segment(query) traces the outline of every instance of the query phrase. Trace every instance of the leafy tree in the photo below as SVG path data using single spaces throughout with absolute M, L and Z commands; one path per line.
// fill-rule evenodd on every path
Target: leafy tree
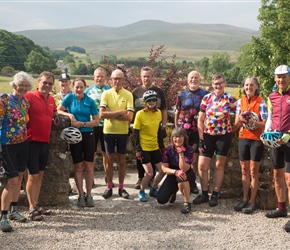
M 216 73 L 217 72 L 224 72 L 230 68 L 230 57 L 228 53 L 226 52 L 221 52 L 219 53 L 217 52 L 212 54 L 211 63 L 211 68 L 212 72 Z
M 24 64 L 27 71 L 32 73 L 36 73 L 38 74 L 42 72 L 43 71 L 51 71 L 56 68 L 56 64 L 55 63 L 51 58 L 47 56 L 42 53 L 33 50 L 33 51 L 30 52 Z

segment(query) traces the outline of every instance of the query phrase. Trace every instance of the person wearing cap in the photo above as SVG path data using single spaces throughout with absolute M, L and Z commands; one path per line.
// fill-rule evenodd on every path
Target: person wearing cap
M 112 88 L 102 93 L 100 105 L 100 118 L 104 118 L 104 134 L 105 148 L 108 159 L 108 166 L 106 171 L 107 179 L 107 188 L 103 194 L 103 198 L 107 199 L 112 196 L 113 192 L 112 190 L 113 186 L 113 167 L 115 152 L 115 147 L 117 148 L 118 168 L 119 183 L 118 188 L 118 193 L 120 197 L 127 199 L 129 198 L 129 194 L 124 188 L 124 182 L 126 170 L 126 148 L 128 136 L 128 123 L 132 121 L 134 109 L 132 93 L 126 90 L 122 87 L 125 79 L 124 73 L 119 69 L 117 69 L 112 72 L 111 76 Z
M 210 92 L 200 88 L 201 77 L 199 72 L 195 71 L 191 71 L 188 75 L 187 80 L 188 85 L 188 89 L 185 90 L 179 94 L 176 99 L 176 110 L 174 119 L 174 123 L 175 127 L 181 127 L 185 129 L 187 133 L 189 140 L 189 145 L 193 147 L 194 153 L 192 167 L 195 175 L 198 171 L 198 161 L 199 153 L 198 148 L 199 138 L 197 124 L 197 120 L 201 102 L 203 97 Z M 194 181 L 194 185 L 191 188 L 191 192 L 195 194 L 199 194 L 199 191 L 196 183 Z
M 277 130 L 281 132 L 283 136 L 279 140 L 280 147 L 270 149 L 270 158 L 274 169 L 273 173 L 274 179 L 275 190 L 278 201 L 278 208 L 265 214 L 266 217 L 270 218 L 287 217 L 286 199 L 287 201 L 286 192 L 286 184 L 288 189 L 288 200 L 290 200 L 290 140 L 290 100 L 290 78 L 289 74 L 290 70 L 287 65 L 280 65 L 275 70 L 274 75 L 275 73 L 274 79 L 278 89 L 270 94 L 268 100 L 268 118 L 265 127 L 265 131 L 272 131 Z M 290 232 L 290 220 L 284 226 L 284 231 Z
M 145 106 L 145 104 L 143 100 L 143 96 L 146 91 L 151 90 L 155 91 L 157 94 L 157 108 L 161 111 L 162 115 L 162 131 L 164 136 L 166 136 L 167 111 L 165 95 L 162 89 L 157 87 L 158 86 L 153 85 L 153 81 L 154 73 L 152 68 L 146 66 L 140 69 L 140 78 L 142 85 L 138 87 L 135 88 L 132 92 L 134 99 L 134 106 L 135 114 L 139 111 L 143 109 Z M 140 185 L 145 172 L 141 162 L 137 159 L 136 163 L 137 165 L 138 175 L 138 179 L 134 187 L 136 189 L 140 189 Z M 159 141 L 159 147 L 160 149 L 164 148 L 163 139 Z M 152 165 L 155 171 L 155 166 L 153 162 Z
M 54 124 L 58 125 L 59 122 L 59 118 L 53 97 L 49 94 L 54 86 L 54 76 L 51 72 L 45 71 L 40 74 L 38 81 L 38 88 L 33 92 L 28 92 L 23 96 L 30 102 L 30 108 L 28 112 L 29 117 L 29 121 L 27 125 L 27 135 L 29 147 L 29 154 L 27 167 L 29 171 L 29 173 L 26 185 L 26 191 L 29 204 L 30 214 L 29 216 L 31 220 L 38 221 L 43 219 L 42 215 L 48 215 L 52 214 L 52 211 L 41 207 L 38 203 L 40 191 L 44 174 L 45 167 L 47 166 L 49 151 L 49 144 L 52 121 L 54 119 Z
M 53 99 L 54 97 L 56 107 L 60 104 L 62 99 L 68 94 L 72 93 L 72 90 L 70 88 L 71 83 L 70 80 L 70 76 L 66 73 L 62 73 L 59 78 L 59 82 L 60 92 L 57 94 L 53 95 Z
M 85 90 L 85 94 L 87 95 L 94 100 L 97 108 L 98 110 L 100 106 L 101 97 L 103 92 L 110 89 L 110 85 L 109 87 L 106 83 L 105 85 L 107 78 L 107 73 L 105 69 L 100 67 L 98 67 L 94 72 L 94 78 L 95 84 L 91 86 Z M 103 119 L 99 119 L 99 125 L 93 128 L 94 129 L 95 145 L 95 156 L 96 158 L 98 140 L 100 142 L 103 160 L 103 167 L 106 172 L 108 161 L 105 149 L 104 140 L 104 134 L 103 129 L 104 121 Z
M 135 138 L 136 156 L 137 159 L 140 160 L 145 171 L 145 175 L 142 179 L 138 196 L 139 200 L 143 202 L 147 201 L 145 190 L 153 176 L 153 168 L 151 162 L 155 162 L 154 163 L 158 170 L 158 173 L 154 179 L 152 186 L 150 189 L 149 195 L 152 197 L 157 197 L 158 191 L 158 185 L 164 176 L 161 166 L 162 156 L 158 143 L 158 136 L 162 138 L 161 130 L 161 126 L 162 116 L 161 112 L 157 107 L 157 94 L 154 90 L 149 90 L 144 93 L 143 98 L 145 104 L 145 108 L 137 112 L 134 122 L 134 126 L 133 126 Z

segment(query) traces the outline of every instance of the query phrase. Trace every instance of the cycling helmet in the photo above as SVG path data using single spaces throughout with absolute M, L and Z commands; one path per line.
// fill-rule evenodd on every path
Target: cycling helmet
M 242 123 L 243 127 L 244 127 L 249 130 L 255 130 L 256 128 L 257 127 L 253 124 L 250 124 L 247 122 L 251 119 L 255 122 L 259 121 L 258 115 L 255 112 L 251 111 L 244 111 L 244 113 L 243 111 L 241 115 L 242 117 Z
M 268 132 L 269 131 L 262 133 L 260 137 L 264 142 L 265 144 L 266 145 L 272 148 L 276 148 L 282 146 L 278 143 L 278 139 L 281 138 L 282 135 L 281 132 L 277 131 L 272 131 Z
M 157 100 L 157 93 L 153 90 L 149 90 L 147 91 L 143 94 L 143 98 L 144 102 L 148 102 L 148 101 L 153 99 Z
M 74 144 L 79 143 L 82 139 L 82 135 L 79 129 L 73 127 L 70 127 L 63 129 L 60 135 L 61 140 L 62 139 L 69 144 Z

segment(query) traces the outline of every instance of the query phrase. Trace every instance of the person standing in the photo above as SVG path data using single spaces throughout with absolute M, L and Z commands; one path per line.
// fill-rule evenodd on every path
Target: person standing
M 87 95 L 94 100 L 97 108 L 98 110 L 100 106 L 101 97 L 103 92 L 110 89 L 111 88 L 107 85 L 105 83 L 107 79 L 107 74 L 106 70 L 100 67 L 94 70 L 94 78 L 95 84 L 85 90 L 85 94 Z M 100 141 L 101 148 L 103 161 L 103 165 L 105 172 L 108 167 L 108 161 L 104 143 L 104 136 L 103 127 L 104 121 L 103 119 L 99 119 L 99 125 L 93 128 L 94 132 L 95 142 L 95 156 L 96 158 L 98 140 L 99 141 Z
M 220 73 L 213 74 L 212 82 L 212 86 L 215 92 L 205 95 L 201 103 L 199 116 L 198 119 L 198 129 L 200 141 L 199 142 L 199 150 L 200 154 L 198 164 L 199 175 L 202 189 L 202 193 L 193 200 L 193 204 L 199 204 L 209 202 L 209 206 L 218 206 L 218 196 L 223 181 L 224 173 L 224 169 L 228 152 L 230 148 L 232 135 L 232 129 L 230 115 L 231 113 L 235 113 L 236 109 L 236 102 L 235 98 L 225 91 L 226 81 L 224 75 Z M 211 160 L 215 152 L 216 158 L 213 181 L 213 192 L 209 201 L 208 188 L 208 170 L 210 166 Z
M 22 179 L 27 165 L 29 149 L 27 139 L 27 130 L 29 103 L 24 97 L 27 92 L 32 89 L 32 77 L 24 72 L 22 71 L 14 75 L 13 80 L 9 84 L 13 88 L 13 92 L 0 98 L 0 134 L 2 150 L 3 164 L 7 177 L 7 183 L 1 195 L 1 214 L 0 227 L 3 232 L 10 232 L 13 230 L 7 218 L 20 222 L 26 222 L 27 219 L 18 212 L 17 205 L 20 193 Z M 10 207 L 10 214 L 9 211 L 9 205 Z
M 79 129 L 82 135 L 82 141 L 78 143 L 70 145 L 71 154 L 72 156 L 75 169 L 75 180 L 79 195 L 78 202 L 78 206 L 83 207 L 94 207 L 93 197 L 91 196 L 91 192 L 94 180 L 94 156 L 95 142 L 93 132 L 93 127 L 98 125 L 99 121 L 98 114 L 99 112 L 93 100 L 84 93 L 87 84 L 83 78 L 75 78 L 73 82 L 73 87 L 74 93 L 65 97 L 57 109 L 60 115 L 68 116 L 70 118 L 72 126 Z M 83 185 L 83 173 L 85 169 L 86 189 L 86 196 L 84 196 Z M 65 112 L 65 107 L 68 107 L 68 112 Z M 90 120 L 91 115 L 93 119 Z
M 153 170 L 151 162 L 153 161 L 158 169 L 158 174 L 154 179 L 152 187 L 150 189 L 149 195 L 152 197 L 157 197 L 158 191 L 158 185 L 164 176 L 164 174 L 161 168 L 162 155 L 158 143 L 158 136 L 162 136 L 160 132 L 161 129 L 160 126 L 162 119 L 161 111 L 156 107 L 157 101 L 157 92 L 149 90 L 144 93 L 143 98 L 145 104 L 145 108 L 137 112 L 133 126 L 134 130 L 136 150 L 136 158 L 141 161 L 143 167 L 145 171 L 145 175 L 142 180 L 140 190 L 138 194 L 140 201 L 144 202 L 148 201 L 145 193 L 145 189 L 153 176 Z
M 126 148 L 128 136 L 128 123 L 132 121 L 134 109 L 132 93 L 126 90 L 122 87 L 124 80 L 124 74 L 121 70 L 117 69 L 111 73 L 112 88 L 102 93 L 100 108 L 100 118 L 104 118 L 104 133 L 105 149 L 108 156 L 108 166 L 106 171 L 107 179 L 107 188 L 103 194 L 103 198 L 107 199 L 112 196 L 113 180 L 113 167 L 115 146 L 117 147 L 118 167 L 119 184 L 118 189 L 119 196 L 128 199 L 130 194 L 124 189 L 124 182 L 126 170 Z
M 233 127 L 233 131 L 237 128 L 239 128 L 239 145 L 238 143 L 239 158 L 241 167 L 243 191 L 243 200 L 234 206 L 235 211 L 241 211 L 246 214 L 251 214 L 256 210 L 255 203 L 257 193 L 259 186 L 259 169 L 264 150 L 264 146 L 260 139 L 260 137 L 264 129 L 267 118 L 267 108 L 265 100 L 258 95 L 260 93 L 258 80 L 254 77 L 247 77 L 243 83 L 243 97 L 237 101 L 235 122 L 235 126 Z M 250 200 L 249 197 L 249 192 L 250 194 Z
M 281 132 L 282 136 L 278 143 L 282 145 L 279 147 L 270 149 L 270 157 L 274 170 L 273 174 L 274 176 L 274 180 L 275 190 L 278 201 L 278 208 L 265 214 L 266 217 L 270 218 L 287 217 L 286 199 L 286 185 L 288 190 L 288 200 L 290 200 L 290 133 L 290 84 L 290 68 L 286 65 L 281 65 L 276 68 L 274 73 L 275 75 L 274 79 L 277 86 L 277 90 L 269 95 L 268 102 L 268 118 L 265 127 L 265 131 L 272 131 L 277 130 Z M 290 219 L 283 227 L 286 232 L 290 232 Z
M 55 104 L 54 99 L 49 93 L 51 92 L 55 80 L 54 76 L 51 72 L 45 71 L 40 74 L 38 81 L 38 88 L 33 92 L 26 93 L 24 97 L 30 102 L 30 108 L 28 113 L 29 117 L 29 121 L 27 125 L 27 132 L 29 148 L 29 154 L 27 167 L 29 171 L 26 187 L 27 196 L 29 204 L 30 214 L 30 220 L 39 221 L 43 219 L 43 215 L 50 215 L 53 211 L 41 207 L 38 203 L 45 168 L 47 164 L 49 152 L 49 144 L 52 121 L 53 119 L 56 126 L 59 122 L 59 116 L 58 116 Z
M 203 97 L 209 92 L 200 88 L 201 77 L 198 71 L 192 71 L 188 74 L 187 81 L 188 85 L 188 89 L 187 89 L 182 92 L 177 96 L 176 105 L 176 110 L 174 120 L 175 127 L 181 127 L 186 130 L 189 140 L 189 145 L 193 147 L 194 153 L 192 166 L 195 176 L 198 172 L 198 159 L 199 153 L 198 148 L 199 138 L 197 124 L 197 120 L 201 102 Z M 196 194 L 200 193 L 195 182 L 191 189 L 192 193 Z
M 59 93 L 54 95 L 53 98 L 54 98 L 56 107 L 59 105 L 64 97 L 69 94 L 73 92 L 72 91 L 70 88 L 71 83 L 70 78 L 70 76 L 66 73 L 64 73 L 60 75 L 59 79 L 59 83 L 60 91 Z
M 165 136 L 166 132 L 167 114 L 166 101 L 165 96 L 163 90 L 154 85 L 153 84 L 153 78 L 154 74 L 152 68 L 146 66 L 146 67 L 141 68 L 140 75 L 142 85 L 139 87 L 135 88 L 132 92 L 134 99 L 134 108 L 135 114 L 139 111 L 143 109 L 145 105 L 143 98 L 144 93 L 149 90 L 154 90 L 157 94 L 157 107 L 160 111 L 161 109 L 162 117 L 162 131 Z M 141 160 L 136 159 L 137 161 L 138 179 L 134 187 L 136 189 L 140 189 L 140 185 L 145 172 L 141 162 L 139 161 Z M 164 147 L 163 143 L 163 139 L 162 137 L 160 142 L 159 140 L 159 148 Z M 152 165 L 154 169 L 155 167 L 154 163 L 153 162 Z

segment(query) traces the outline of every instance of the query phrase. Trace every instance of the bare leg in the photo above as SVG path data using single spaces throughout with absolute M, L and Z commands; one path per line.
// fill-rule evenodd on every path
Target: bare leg
M 85 169 L 85 173 L 86 185 L 87 195 L 90 196 L 91 194 L 91 192 L 94 180 L 94 164 L 93 162 L 89 162 L 85 161 L 84 163 Z
M 126 171 L 126 155 L 124 154 L 119 154 L 118 152 L 117 156 L 118 154 L 118 170 L 119 180 L 119 184 L 124 184 L 124 182 Z M 108 181 L 109 183 L 109 180 Z
M 276 195 L 278 200 L 278 202 L 285 202 L 286 200 L 286 187 L 284 177 L 285 179 L 285 169 L 283 168 L 281 169 L 274 169 L 274 179 Z
M 250 184 L 250 161 L 240 161 L 242 176 L 243 195 L 243 201 L 248 201 L 249 192 Z
M 145 175 L 142 180 L 141 182 L 140 189 L 140 190 L 144 191 L 151 179 L 153 175 L 153 169 L 151 163 L 146 163 L 148 164 L 142 164 L 145 171 Z
M 201 184 L 202 191 L 208 191 L 208 170 L 211 162 L 211 158 L 203 156 L 199 156 L 198 166 L 199 176 Z
M 188 181 L 184 182 L 182 182 L 178 183 L 178 185 L 179 189 L 182 194 L 184 201 L 184 202 L 189 203 L 190 203 L 190 185 Z
M 38 199 L 38 195 L 39 193 L 37 189 L 38 185 L 38 182 L 39 174 L 29 174 L 28 177 L 26 185 L 26 191 L 29 204 L 29 208 L 30 210 L 34 208 L 37 204 Z
M 112 184 L 113 176 L 113 170 L 114 156 L 115 154 L 113 153 L 111 154 L 107 154 L 108 158 L 108 162 L 106 171 L 107 179 L 108 184 Z
M 11 201 L 13 202 L 17 202 L 19 198 L 21 187 L 22 180 L 23 178 L 24 172 L 18 172 L 18 181 L 13 192 L 13 193 Z
M 260 162 L 250 161 L 251 175 L 251 192 L 250 203 L 254 205 L 259 185 L 259 170 Z
M 163 171 L 162 170 L 161 163 L 156 163 L 158 164 L 155 164 L 158 170 L 158 174 L 155 176 L 153 184 L 153 188 L 157 189 L 158 187 L 158 185 L 165 175 Z
M 83 174 L 84 166 L 83 162 L 79 162 L 81 163 L 74 164 L 75 170 L 74 176 L 76 184 L 78 190 L 79 196 L 83 196 L 84 195 L 83 190 Z
M 223 181 L 224 175 L 224 170 L 225 164 L 227 157 L 225 156 L 217 156 L 214 174 L 213 185 L 213 191 L 219 192 Z
M 1 198 L 1 209 L 2 211 L 9 210 L 10 203 L 12 199 L 13 195 L 14 192 L 17 187 L 18 183 L 18 177 L 13 177 L 15 178 L 9 178 L 7 181 L 7 183 L 2 193 Z

